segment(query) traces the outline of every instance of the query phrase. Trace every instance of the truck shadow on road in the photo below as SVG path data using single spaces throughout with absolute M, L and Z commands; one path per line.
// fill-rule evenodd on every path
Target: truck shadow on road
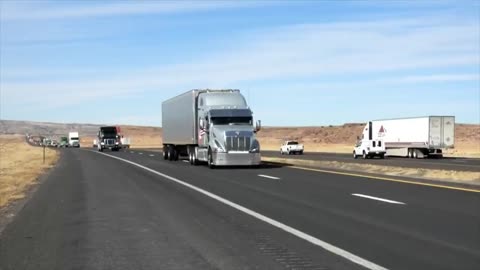
M 229 170 L 233 169 L 238 170 L 248 170 L 272 169 L 278 169 L 289 165 L 280 163 L 272 162 L 262 162 L 260 165 L 256 166 L 223 166 L 215 167 L 215 170 Z

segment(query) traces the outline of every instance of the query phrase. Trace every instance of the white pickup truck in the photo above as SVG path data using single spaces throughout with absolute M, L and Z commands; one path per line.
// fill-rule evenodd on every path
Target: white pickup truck
M 359 156 L 363 156 L 363 159 L 372 158 L 376 156 L 381 157 L 379 158 L 384 159 L 385 157 L 386 152 L 385 147 L 385 143 L 381 140 L 376 140 L 360 139 L 362 140 L 358 140 L 354 148 L 353 152 L 353 156 L 355 159 Z
M 294 154 L 298 154 L 302 155 L 304 151 L 304 145 L 302 144 L 300 144 L 296 141 L 285 141 L 281 146 L 280 150 L 280 154 L 282 155 L 287 154 L 289 155 Z

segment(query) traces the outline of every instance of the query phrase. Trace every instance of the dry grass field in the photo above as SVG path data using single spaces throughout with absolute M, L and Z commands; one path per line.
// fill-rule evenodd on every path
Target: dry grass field
M 328 170 L 339 170 L 363 173 L 368 173 L 392 176 L 398 176 L 434 180 L 439 180 L 447 182 L 468 184 L 480 186 L 480 176 L 478 172 L 440 170 L 417 168 L 406 168 L 402 167 L 378 165 L 355 163 L 332 161 L 305 160 L 286 158 L 263 157 L 261 159 L 265 161 L 289 164 L 292 166 L 304 166 L 318 168 L 322 168 Z
M 58 151 L 46 148 L 46 161 L 43 165 L 43 149 L 39 147 L 34 147 L 27 144 L 23 136 L 1 135 L 0 138 L 0 208 L 9 202 L 24 197 L 26 191 L 31 185 L 35 184 L 36 179 L 47 169 L 53 166 L 56 162 L 58 158 Z

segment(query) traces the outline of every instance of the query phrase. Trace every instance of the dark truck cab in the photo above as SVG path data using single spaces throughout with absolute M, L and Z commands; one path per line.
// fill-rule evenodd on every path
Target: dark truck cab
M 100 127 L 100 129 L 97 135 L 98 139 L 97 144 L 98 151 L 102 151 L 105 149 L 109 149 L 113 151 L 117 151 L 121 149 L 121 145 L 120 136 L 119 136 L 117 127 L 113 126 L 108 126 L 104 127 Z

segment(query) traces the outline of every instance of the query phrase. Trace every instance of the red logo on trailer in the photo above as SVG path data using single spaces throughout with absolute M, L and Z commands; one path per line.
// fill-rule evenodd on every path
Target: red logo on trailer
M 384 137 L 386 132 L 386 129 L 382 126 L 384 125 L 382 125 L 378 133 L 378 137 Z

